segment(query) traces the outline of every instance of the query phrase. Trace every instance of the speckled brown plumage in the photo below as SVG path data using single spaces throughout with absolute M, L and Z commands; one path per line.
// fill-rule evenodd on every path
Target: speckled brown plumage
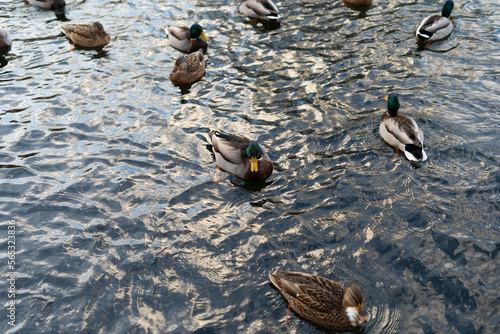
M 181 56 L 177 59 L 174 67 L 169 77 L 171 82 L 176 85 L 181 85 L 193 83 L 202 78 L 205 72 L 205 63 L 208 56 L 204 55 L 202 50 L 197 50 L 199 51 L 187 55 Z
M 95 22 L 91 24 L 82 24 L 68 25 L 61 27 L 62 30 L 67 37 L 76 45 L 93 48 L 94 47 L 100 47 L 106 45 L 110 41 L 110 37 L 104 30 L 102 24 L 98 22 Z
M 295 311 L 301 316 L 322 326 L 333 328 L 343 328 L 354 327 L 366 321 L 366 317 L 358 314 L 355 319 L 350 320 L 346 313 L 346 307 L 356 308 L 355 314 L 362 310 L 363 306 L 363 296 L 361 290 L 358 285 L 352 284 L 347 288 L 336 282 L 323 277 L 297 272 L 278 271 L 276 274 L 269 274 L 269 278 L 273 284 L 287 300 Z

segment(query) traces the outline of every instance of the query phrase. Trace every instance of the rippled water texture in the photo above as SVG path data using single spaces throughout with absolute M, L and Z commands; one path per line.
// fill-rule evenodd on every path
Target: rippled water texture
M 248 22 L 238 12 L 239 1 L 180 1 L 174 0 L 68 1 L 65 18 L 15 0 L 0 2 L 0 23 L 13 37 L 13 49 L 3 57 L 7 64 L 0 69 L 0 120 L 1 292 L 0 333 L 319 333 L 325 331 L 292 313 L 287 319 L 286 302 L 269 284 L 267 273 L 281 269 L 314 273 L 347 284 L 355 281 L 363 288 L 369 321 L 357 331 L 365 333 L 495 333 L 500 331 L 500 152 L 499 139 L 500 59 L 500 4 L 496 1 L 456 1 L 454 33 L 447 39 L 420 50 L 415 44 L 413 31 L 421 18 L 441 10 L 442 2 L 428 0 L 408 1 L 380 0 L 364 11 L 348 8 L 340 1 L 276 1 L 283 16 L 279 28 Z M 216 164 L 204 138 L 209 129 L 220 129 L 258 139 L 273 161 L 275 171 L 266 184 L 246 184 L 229 173 L 219 172 L 220 183 L 215 181 Z M 205 79 L 183 89 L 172 85 L 167 78 L 179 53 L 168 45 L 166 26 L 199 22 L 211 41 Z M 402 112 L 416 119 L 424 132 L 428 162 L 416 166 L 402 156 L 393 160 L 395 150 L 383 142 L 377 128 L 387 103 L 382 98 L 390 92 L 399 92 Z M 100 21 L 113 39 L 101 50 L 72 50 L 72 46 L 60 31 L 61 24 Z M 9 326 L 7 248 L 8 225 L 13 219 L 16 230 L 16 327 Z

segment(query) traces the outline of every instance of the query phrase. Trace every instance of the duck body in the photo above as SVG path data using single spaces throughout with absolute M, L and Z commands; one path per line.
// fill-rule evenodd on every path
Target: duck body
M 437 14 L 428 16 L 429 17 L 424 18 L 418 26 L 416 32 L 417 43 L 428 43 L 442 39 L 448 36 L 454 29 L 453 25 L 453 21 L 450 16 L 454 5 L 453 1 L 446 1 L 443 7 L 441 15 Z
M 102 24 L 98 22 L 95 22 L 91 24 L 80 24 L 68 25 L 61 27 L 64 34 L 76 45 L 92 48 L 99 47 L 106 45 L 110 41 L 110 37 L 104 30 Z
M 197 51 L 199 52 L 194 52 L 187 55 L 181 56 L 177 59 L 174 68 L 170 74 L 169 78 L 172 83 L 176 85 L 181 85 L 190 84 L 195 82 L 202 78 L 205 72 L 205 64 L 208 57 L 204 55 L 201 49 Z
M 239 11 L 243 14 L 249 17 L 264 20 L 276 21 L 280 18 L 279 11 L 276 5 L 270 0 L 244 0 L 239 7 Z
M 2 51 L 6 51 L 10 50 L 12 42 L 12 41 L 9 35 L 5 29 L 0 28 L 0 52 Z
M 175 48 L 183 52 L 190 53 L 195 52 L 202 48 L 205 53 L 208 47 L 207 41 L 208 39 L 204 33 L 202 27 L 198 24 L 194 24 L 190 27 L 180 26 L 173 26 L 168 28 L 169 38 L 170 45 Z
M 399 111 L 399 103 L 397 94 L 390 94 L 386 99 L 388 108 L 386 112 L 383 114 L 379 128 L 382 138 L 390 145 L 394 147 L 398 150 L 402 150 L 410 161 L 423 161 L 427 160 L 427 155 L 423 148 L 424 137 L 415 120 L 407 116 L 402 115 Z
M 36 6 L 41 8 L 55 10 L 65 8 L 66 4 L 64 0 L 28 0 L 28 1 L 31 5 Z
M 373 0 L 343 0 L 347 3 L 351 5 L 358 6 L 367 6 L 371 5 L 372 1 Z
M 355 327 L 368 320 L 367 317 L 359 314 L 363 309 L 364 298 L 360 287 L 356 284 L 349 285 L 347 289 L 342 285 L 332 280 L 322 277 L 299 272 L 278 271 L 276 274 L 269 274 L 270 281 L 280 292 L 287 300 L 292 308 L 302 317 L 323 326 L 331 328 L 346 328 Z
M 213 153 L 215 154 L 217 165 L 222 169 L 233 174 L 246 181 L 262 181 L 272 174 L 273 168 L 271 160 L 256 141 L 252 141 L 245 137 L 227 133 L 222 131 L 212 131 L 207 135 L 207 139 L 212 146 Z

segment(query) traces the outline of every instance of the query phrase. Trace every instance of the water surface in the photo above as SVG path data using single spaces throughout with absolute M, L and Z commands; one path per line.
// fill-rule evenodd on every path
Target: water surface
M 326 331 L 293 314 L 287 319 L 286 302 L 269 284 L 267 274 L 280 269 L 302 271 L 331 278 L 345 285 L 355 281 L 363 288 L 369 321 L 355 333 L 492 333 L 500 331 L 500 241 L 499 54 L 500 5 L 493 1 L 456 1 L 455 30 L 449 38 L 421 50 L 415 45 L 413 31 L 421 18 L 440 10 L 441 4 L 431 0 L 408 1 L 380 0 L 364 11 L 348 8 L 340 1 L 276 1 L 283 16 L 279 28 L 249 22 L 237 12 L 239 1 L 103 1 L 68 1 L 65 18 L 18 1 L 0 1 L 0 25 L 10 32 L 14 43 L 0 71 L 0 187 L 2 276 L 7 279 L 7 222 L 16 221 L 16 328 L 7 323 L 7 280 L 2 278 L 2 333 L 320 333 Z M 204 136 L 210 129 L 220 129 L 257 139 L 273 159 L 275 171 L 265 184 L 251 185 L 223 171 L 215 181 L 216 165 Z M 169 46 L 164 29 L 170 25 L 187 25 L 199 21 L 211 41 L 205 79 L 181 90 L 167 80 L 179 52 Z M 387 103 L 382 98 L 390 92 L 399 92 L 402 112 L 414 118 L 424 131 L 428 161 L 417 166 L 400 156 L 379 137 L 378 126 Z M 113 39 L 101 50 L 72 50 L 72 46 L 60 31 L 61 24 L 100 21 Z

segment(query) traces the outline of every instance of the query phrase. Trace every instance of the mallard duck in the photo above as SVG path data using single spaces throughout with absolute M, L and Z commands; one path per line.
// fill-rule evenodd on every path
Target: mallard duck
M 204 54 L 201 48 L 198 52 L 194 52 L 189 54 L 178 57 L 175 63 L 175 65 L 169 77 L 171 82 L 176 85 L 183 85 L 193 83 L 197 81 L 202 78 L 205 72 L 205 63 L 208 57 Z
M 212 149 L 215 155 L 217 164 L 220 168 L 237 176 L 247 181 L 260 181 L 265 179 L 272 173 L 273 169 L 272 163 L 268 155 L 262 149 L 256 141 L 251 141 L 247 138 L 221 131 L 211 131 L 207 136 L 209 143 L 213 146 Z
M 258 19 L 275 21 L 280 18 L 279 11 L 275 4 L 270 0 L 243 0 L 239 8 L 239 11 L 246 16 Z
M 412 161 L 423 161 L 427 160 L 427 155 L 423 148 L 424 137 L 416 122 L 412 118 L 403 115 L 398 111 L 400 106 L 397 94 L 393 93 L 386 97 L 387 103 L 387 111 L 383 114 L 379 128 L 382 138 L 389 144 L 404 152 L 406 157 Z
M 66 4 L 64 0 L 28 0 L 31 5 L 39 7 L 46 9 L 52 9 L 52 10 L 65 8 Z
M 181 51 L 189 53 L 197 51 L 202 48 L 205 53 L 208 47 L 207 42 L 208 38 L 206 36 L 203 32 L 203 28 L 199 24 L 195 23 L 190 28 L 183 26 L 173 26 L 168 28 L 169 38 L 170 45 L 175 48 Z
M 68 25 L 61 27 L 62 30 L 67 37 L 76 45 L 93 48 L 103 46 L 110 41 L 110 37 L 104 30 L 102 24 L 98 22 L 95 22 L 91 24 L 82 24 Z
M 371 5 L 372 1 L 373 0 L 344 0 L 344 3 L 346 3 L 350 5 L 359 6 L 367 6 Z
M 12 42 L 10 37 L 6 30 L 5 30 L 2 28 L 0 28 L 0 51 L 6 51 L 10 50 Z
M 449 35 L 453 30 L 453 21 L 450 16 L 455 4 L 450 0 L 445 2 L 442 9 L 441 15 L 437 14 L 429 16 L 423 19 L 417 28 L 416 33 L 417 43 L 429 43 L 437 40 L 442 39 Z
M 364 298 L 360 287 L 356 284 L 350 284 L 347 289 L 342 285 L 332 280 L 322 277 L 299 272 L 293 272 L 279 271 L 275 274 L 269 273 L 269 277 L 272 283 L 287 300 L 293 310 L 306 319 L 326 327 L 335 328 L 342 328 L 355 327 L 368 320 L 368 318 L 360 314 L 363 309 Z

